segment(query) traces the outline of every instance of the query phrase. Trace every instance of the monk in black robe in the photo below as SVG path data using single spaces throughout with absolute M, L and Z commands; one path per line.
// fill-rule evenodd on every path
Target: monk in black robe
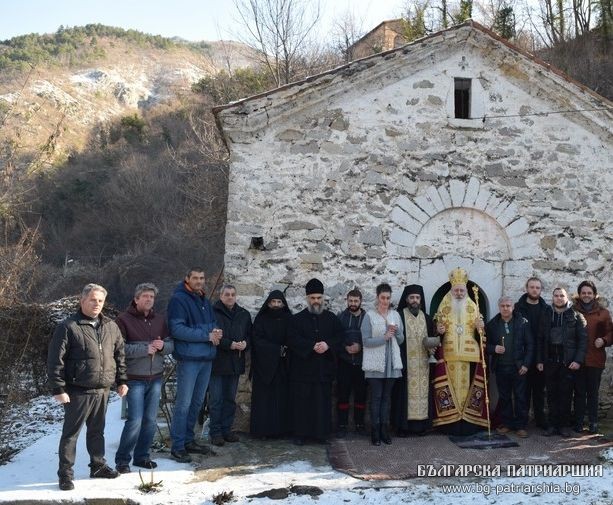
M 399 436 L 407 436 L 413 434 L 423 434 L 432 427 L 433 410 L 431 377 L 430 354 L 440 343 L 440 339 L 436 335 L 435 326 L 431 317 L 426 313 L 424 293 L 422 286 L 413 284 L 406 287 L 401 296 L 397 309 L 402 321 L 405 333 L 405 338 L 400 347 L 403 365 L 402 378 L 395 383 L 392 395 L 392 422 Z
M 312 279 L 306 284 L 307 308 L 292 317 L 288 334 L 288 345 L 290 352 L 290 387 L 292 403 L 293 430 L 296 444 L 301 445 L 309 438 L 325 443 L 330 434 L 331 428 L 332 406 L 331 392 L 336 370 L 334 350 L 338 347 L 344 336 L 344 330 L 340 321 L 332 312 L 323 309 L 323 285 L 318 279 Z
M 290 433 L 289 388 L 289 367 L 287 353 L 287 330 L 292 315 L 282 291 L 276 290 L 270 293 L 254 320 L 251 354 L 252 389 L 251 406 L 250 433 L 254 436 L 264 438 L 282 437 Z

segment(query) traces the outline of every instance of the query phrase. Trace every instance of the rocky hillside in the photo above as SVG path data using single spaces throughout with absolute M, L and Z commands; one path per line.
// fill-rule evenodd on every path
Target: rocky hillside
M 237 42 L 187 43 L 99 25 L 89 25 L 83 28 L 61 29 L 55 34 L 43 36 L 31 35 L 0 42 L 0 136 L 2 161 L 7 159 L 16 148 L 20 151 L 20 160 L 26 159 L 29 171 L 36 171 L 46 165 L 54 165 L 67 159 L 72 152 L 82 149 L 96 128 L 117 117 L 132 115 L 140 109 L 175 103 L 200 79 L 223 68 L 248 66 L 250 60 L 248 49 Z

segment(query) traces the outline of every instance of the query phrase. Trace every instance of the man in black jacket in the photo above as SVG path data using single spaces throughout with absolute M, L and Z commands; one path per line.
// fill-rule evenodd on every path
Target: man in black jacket
M 503 424 L 496 429 L 500 433 L 506 433 L 515 429 L 518 436 L 524 438 L 528 436 L 526 429 L 528 421 L 528 410 L 526 394 L 526 381 L 527 373 L 534 357 L 534 350 L 533 341 L 528 320 L 513 310 L 513 301 L 509 296 L 504 296 L 499 299 L 498 305 L 500 312 L 486 325 L 487 351 L 492 357 L 492 370 L 495 374 L 499 397 L 500 410 Z
M 213 362 L 211 377 L 209 384 L 209 402 L 211 443 L 217 446 L 222 446 L 226 442 L 239 442 L 238 436 L 231 431 L 234 422 L 236 406 L 235 400 L 240 375 L 245 372 L 245 353 L 250 343 L 252 328 L 252 323 L 250 313 L 236 303 L 236 288 L 231 285 L 224 285 L 220 292 L 220 299 L 213 305 L 217 321 L 223 332 L 223 336 L 217 348 L 217 354 Z
M 571 308 L 566 290 L 558 287 L 553 292 L 553 311 L 551 320 L 545 322 L 543 346 L 537 352 L 537 369 L 545 371 L 549 417 L 549 426 L 545 433 L 546 437 L 557 433 L 564 437 L 570 437 L 569 426 L 573 383 L 575 379 L 575 374 L 584 363 L 587 345 L 586 319 L 582 315 Z
M 552 309 L 541 296 L 542 288 L 542 281 L 537 277 L 532 277 L 527 280 L 525 285 L 526 293 L 522 295 L 515 305 L 515 310 L 528 320 L 534 344 L 533 344 L 535 357 L 538 349 L 543 346 L 543 330 L 545 322 L 551 320 Z M 539 371 L 536 366 L 536 360 L 534 360 L 527 373 L 527 409 L 532 404 L 535 425 L 546 430 L 547 424 L 545 412 L 545 375 L 543 371 Z
M 107 293 L 102 286 L 88 283 L 83 290 L 80 301 L 80 310 L 60 323 L 56 328 L 48 349 L 48 381 L 55 399 L 64 406 L 65 416 L 59 447 L 59 486 L 62 491 L 74 489 L 73 481 L 77 439 L 83 424 L 87 426 L 87 447 L 90 457 L 90 478 L 116 478 L 119 474 L 108 466 L 104 458 L 105 450 L 104 432 L 106 411 L 110 387 L 116 382 L 118 395 L 124 397 L 128 391 L 123 338 L 117 325 L 101 313 Z
M 337 394 L 337 438 L 343 438 L 347 435 L 350 401 L 350 397 L 353 390 L 353 417 L 356 430 L 361 435 L 365 435 L 365 415 L 367 392 L 367 384 L 362 367 L 362 345 L 361 326 L 366 312 L 361 308 L 362 295 L 359 289 L 355 288 L 348 292 L 346 299 L 347 308 L 337 315 L 345 330 L 344 338 L 338 349 Z

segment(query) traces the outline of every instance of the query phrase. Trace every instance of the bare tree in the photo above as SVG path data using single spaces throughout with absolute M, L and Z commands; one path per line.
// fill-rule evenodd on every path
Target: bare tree
M 591 0 L 572 0 L 572 13 L 574 26 L 575 36 L 578 36 L 590 30 L 591 27 L 592 13 L 595 1 Z
M 295 66 L 307 44 L 308 40 L 319 20 L 320 14 L 320 8 L 319 1 L 297 0 L 233 0 L 241 23 L 246 30 L 247 36 L 241 37 L 242 41 L 256 50 L 262 62 L 270 73 L 277 86 L 290 82 L 294 76 Z
M 337 18 L 333 26 L 332 36 L 334 40 L 333 45 L 335 49 L 342 57 L 345 63 L 351 62 L 354 58 L 352 47 L 354 43 L 364 35 L 363 22 L 358 20 L 353 11 L 348 10 L 338 18 Z

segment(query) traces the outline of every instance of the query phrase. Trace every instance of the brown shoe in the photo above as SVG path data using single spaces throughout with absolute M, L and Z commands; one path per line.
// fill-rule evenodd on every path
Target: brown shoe
M 497 433 L 500 434 L 506 434 L 510 432 L 511 430 L 507 427 L 503 425 L 500 425 L 496 430 Z
M 225 443 L 224 437 L 220 435 L 216 435 L 211 437 L 211 443 L 216 446 L 223 446 Z
M 516 431 L 516 435 L 521 438 L 528 438 L 529 436 L 528 432 L 527 431 L 523 429 L 520 429 Z

